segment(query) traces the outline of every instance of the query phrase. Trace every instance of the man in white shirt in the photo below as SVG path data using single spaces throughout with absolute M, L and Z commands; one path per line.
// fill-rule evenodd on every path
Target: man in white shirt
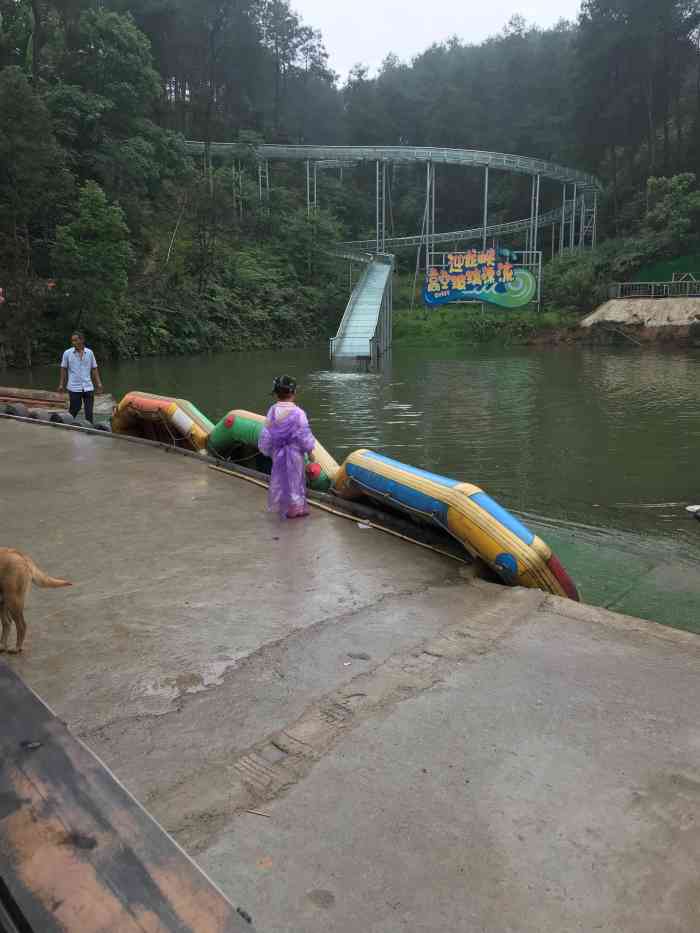
M 72 347 L 63 353 L 60 372 L 59 393 L 66 390 L 66 379 L 69 396 L 69 412 L 75 418 L 84 404 L 85 416 L 88 421 L 93 422 L 94 391 L 96 387 L 99 393 L 104 392 L 95 357 L 92 351 L 86 347 L 84 335 L 80 332 L 74 332 L 71 337 Z

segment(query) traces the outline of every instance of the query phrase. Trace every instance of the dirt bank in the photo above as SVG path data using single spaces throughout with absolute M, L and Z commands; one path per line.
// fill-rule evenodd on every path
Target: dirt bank
M 673 347 L 691 348 L 700 347 L 700 298 L 618 299 L 607 301 L 594 312 L 586 316 L 575 325 L 568 327 L 545 329 L 533 334 L 527 342 L 532 345 L 557 345 L 565 343 L 584 343 L 598 345 L 609 345 L 634 343 L 640 345 L 661 345 Z
M 614 299 L 606 302 L 580 322 L 581 327 L 589 328 L 601 323 L 606 323 L 641 326 L 646 328 L 685 327 L 700 322 L 700 298 L 675 298 L 643 299 Z
M 700 322 L 684 325 L 648 326 L 636 324 L 620 324 L 602 321 L 586 327 L 580 326 L 544 330 L 534 334 L 526 341 L 529 346 L 552 346 L 575 343 L 579 344 L 612 346 L 617 345 L 635 345 L 686 348 L 700 348 Z

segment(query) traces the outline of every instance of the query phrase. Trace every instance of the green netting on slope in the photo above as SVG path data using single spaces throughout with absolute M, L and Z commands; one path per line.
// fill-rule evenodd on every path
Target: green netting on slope
M 578 586 L 582 601 L 616 611 L 700 634 L 700 571 L 697 564 L 685 558 L 669 539 L 655 539 L 629 534 L 541 522 L 528 516 L 529 525 L 548 543 L 567 569 Z

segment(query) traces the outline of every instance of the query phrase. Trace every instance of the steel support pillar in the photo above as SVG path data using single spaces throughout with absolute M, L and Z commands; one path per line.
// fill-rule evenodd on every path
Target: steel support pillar
M 379 253 L 380 229 L 380 192 L 379 188 L 380 184 L 380 163 L 378 159 L 375 163 L 375 252 Z
M 483 212 L 483 232 L 482 249 L 485 253 L 487 244 L 488 207 L 489 172 L 489 168 L 487 165 L 484 170 L 484 189 Z
M 270 191 L 269 164 L 267 160 L 258 163 L 258 190 L 259 204 L 264 200 L 269 203 Z
M 583 190 L 581 194 L 579 208 L 580 212 L 579 223 L 579 246 L 584 247 L 589 246 L 593 248 L 596 242 L 597 210 L 597 190 L 588 188 Z
M 307 212 L 307 216 L 310 216 L 311 210 L 311 199 L 310 176 L 310 161 L 306 159 L 306 192 Z
M 386 163 L 377 159 L 376 164 L 376 249 L 377 253 L 383 253 L 385 249 L 386 209 Z
M 540 177 L 539 173 L 536 177 L 535 207 L 534 214 L 534 226 L 533 247 L 536 252 L 538 248 L 539 218 L 540 196 Z
M 566 210 L 566 200 L 567 184 L 564 182 L 562 190 L 562 212 L 560 228 L 560 239 L 559 250 L 560 254 L 564 252 L 565 244 Z
M 536 180 L 533 175 L 531 182 L 530 203 L 530 213 L 527 240 L 527 251 L 530 252 L 534 249 L 535 229 L 535 211 L 536 189 Z
M 387 163 L 383 161 L 382 164 L 382 245 L 382 252 L 386 252 L 386 224 L 387 202 Z
M 593 214 L 592 227 L 592 240 L 591 244 L 593 248 L 596 246 L 597 226 L 597 189 L 594 192 Z
M 425 214 L 425 240 L 426 258 L 425 262 L 426 274 L 431 264 L 431 212 L 430 208 L 431 202 L 432 176 L 431 162 L 426 162 L 426 191 Z
M 433 261 L 434 245 L 434 240 L 436 225 L 436 166 L 431 162 L 431 262 Z

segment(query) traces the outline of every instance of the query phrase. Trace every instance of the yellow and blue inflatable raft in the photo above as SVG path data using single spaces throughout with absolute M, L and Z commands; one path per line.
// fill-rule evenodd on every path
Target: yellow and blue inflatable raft
M 451 479 L 410 466 L 369 450 L 358 450 L 347 457 L 334 482 L 333 491 L 343 498 L 356 498 L 364 495 L 404 512 L 421 521 L 437 525 L 461 543 L 472 557 L 480 557 L 507 584 L 537 588 L 578 601 L 579 597 L 575 584 L 547 544 L 477 486 Z

